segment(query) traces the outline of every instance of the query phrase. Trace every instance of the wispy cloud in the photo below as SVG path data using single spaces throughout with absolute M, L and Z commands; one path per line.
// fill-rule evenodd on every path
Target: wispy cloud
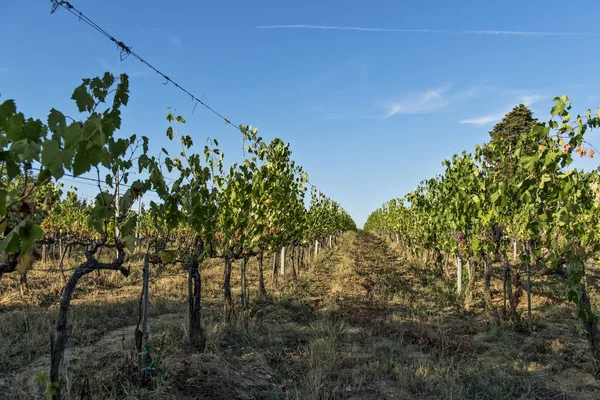
M 449 85 L 445 85 L 437 88 L 428 90 L 420 93 L 413 94 L 402 100 L 390 103 L 386 107 L 387 110 L 384 118 L 388 118 L 398 114 L 423 114 L 433 112 L 445 108 L 449 102 L 446 96 L 449 89 Z
M 545 99 L 546 97 L 542 95 L 538 94 L 532 94 L 530 95 L 523 95 L 518 97 L 518 102 L 527 106 L 529 106 L 540 101 Z
M 510 111 L 512 107 L 506 107 L 503 112 L 489 114 L 477 117 L 464 119 L 457 122 L 461 124 L 482 125 L 488 124 L 499 121 Z M 518 104 L 523 104 L 526 106 L 530 106 L 542 100 L 546 99 L 546 96 L 539 94 L 525 94 L 517 97 L 516 102 Z
M 297 24 L 291 25 L 270 25 L 256 26 L 255 29 L 302 29 L 325 30 L 351 31 L 372 32 L 416 33 L 447 34 L 479 35 L 500 36 L 540 37 L 543 36 L 592 36 L 595 34 L 582 32 L 554 32 L 532 31 L 493 30 L 447 30 L 425 29 L 401 29 L 391 28 L 369 27 L 341 26 L 315 25 Z
M 489 115 L 484 115 L 479 117 L 466 119 L 459 121 L 460 124 L 465 124 L 482 125 L 498 121 L 501 119 L 504 114 L 491 114 Z
M 169 36 L 169 41 L 171 45 L 171 47 L 175 50 L 180 50 L 182 47 L 182 43 L 180 39 L 176 36 Z
M 7 73 L 10 71 L 6 68 L 4 68 L 0 67 L 0 73 Z

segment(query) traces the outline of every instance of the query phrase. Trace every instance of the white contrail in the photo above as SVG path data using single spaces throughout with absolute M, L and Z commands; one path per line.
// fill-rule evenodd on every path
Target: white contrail
M 311 25 L 300 24 L 293 25 L 275 25 L 257 26 L 256 29 L 305 29 L 328 30 L 362 31 L 379 32 L 415 33 L 457 34 L 492 35 L 517 36 L 589 36 L 594 34 L 588 33 L 564 32 L 547 32 L 525 31 L 488 30 L 457 30 L 459 31 L 449 30 L 419 29 L 374 28 L 343 26 Z

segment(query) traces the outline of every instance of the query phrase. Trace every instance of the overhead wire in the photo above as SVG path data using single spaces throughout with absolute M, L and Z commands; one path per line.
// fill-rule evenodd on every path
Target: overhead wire
M 96 187 L 100 186 L 105 189 L 115 189 L 104 182 L 99 182 L 97 178 L 93 178 L 81 175 L 76 176 L 68 173 L 63 173 L 63 177 L 59 178 L 59 180 L 62 180 L 75 183 L 79 183 L 87 185 Z M 157 193 L 157 192 L 151 189 L 147 189 L 144 194 L 150 195 L 156 198 L 160 198 Z M 119 186 L 130 188 L 134 186 L 123 183 L 119 183 Z M 41 172 L 43 169 L 34 167 L 33 169 Z
M 53 14 L 60 6 L 76 17 L 82 22 L 86 24 L 114 43 L 120 51 L 120 59 L 123 61 L 130 56 L 136 59 L 165 79 L 165 85 L 170 83 L 191 98 L 195 105 L 199 104 L 215 115 L 224 120 L 226 124 L 231 126 L 238 131 L 243 132 L 239 125 L 233 124 L 231 119 L 224 116 L 225 115 L 214 108 L 175 81 L 133 50 L 131 46 L 127 46 L 124 42 L 118 40 L 81 11 L 73 6 L 69 1 L 59 0 L 50 0 L 52 4 L 51 14 Z M 306 183 L 316 189 L 318 188 L 309 181 Z
M 76 8 L 69 1 L 51 0 L 53 4 L 51 14 L 55 12 L 60 6 L 75 16 L 81 21 L 93 28 L 112 42 L 121 50 L 121 61 L 130 56 L 132 56 L 162 77 L 168 83 L 172 84 L 181 91 L 190 97 L 196 103 L 201 105 L 214 114 L 223 119 L 225 123 L 240 131 L 240 128 L 231 122 L 231 119 L 227 118 L 222 114 L 206 103 L 201 99 L 172 79 L 134 51 L 123 42 L 118 40 L 97 24 L 82 12 Z

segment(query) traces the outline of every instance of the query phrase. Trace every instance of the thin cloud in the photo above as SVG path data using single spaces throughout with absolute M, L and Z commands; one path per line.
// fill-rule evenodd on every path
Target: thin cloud
M 449 94 L 450 85 L 445 85 L 440 87 L 413 94 L 401 100 L 389 103 L 386 107 L 386 112 L 383 118 L 389 118 L 398 114 L 425 114 L 434 112 L 445 108 L 451 103 L 462 100 L 467 97 L 472 96 L 475 92 L 472 90 L 463 93 Z
M 1 68 L 0 66 L 0 73 L 7 73 L 10 71 L 6 68 Z
M 500 36 L 540 37 L 543 36 L 591 36 L 591 33 L 563 32 L 520 31 L 500 30 L 446 30 L 424 29 L 406 29 L 367 27 L 341 26 L 315 25 L 298 24 L 293 25 L 270 25 L 256 26 L 255 29 L 302 29 L 325 30 L 351 31 L 372 32 L 418 33 L 447 34 L 481 35 Z
M 526 105 L 524 106 L 529 106 L 540 101 L 545 99 L 547 97 L 537 94 L 534 94 L 530 95 L 526 95 L 520 96 L 518 99 L 518 103 Z
M 465 119 L 458 121 L 460 124 L 483 125 L 499 121 L 512 109 L 508 108 L 501 113 L 497 113 L 484 115 L 478 117 Z M 546 99 L 546 97 L 542 95 L 538 94 L 525 94 L 527 95 L 522 95 L 517 98 L 517 104 L 524 104 L 525 106 L 529 106 L 542 100 Z
M 486 115 L 474 118 L 466 119 L 459 121 L 460 124 L 465 124 L 482 125 L 497 121 L 501 119 L 504 114 L 494 114 L 492 115 Z

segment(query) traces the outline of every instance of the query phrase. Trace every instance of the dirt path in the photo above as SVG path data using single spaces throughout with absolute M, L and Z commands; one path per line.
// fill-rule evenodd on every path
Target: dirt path
M 590 359 L 585 357 L 587 343 L 567 332 L 569 322 L 561 321 L 531 335 L 515 332 L 508 327 L 492 328 L 482 319 L 483 311 L 466 313 L 456 299 L 454 285 L 439 278 L 436 271 L 429 271 L 400 258 L 390 245 L 379 238 L 363 232 L 342 237 L 336 248 L 317 263 L 316 273 L 309 278 L 315 291 L 312 296 L 320 296 L 324 300 L 315 309 L 318 322 L 327 321 L 335 326 L 331 334 L 336 340 L 329 345 L 336 350 L 335 363 L 347 367 L 327 376 L 330 381 L 314 398 L 336 397 L 341 391 L 341 398 L 495 398 L 552 398 L 592 399 L 600 397 L 600 383 L 590 372 Z M 358 375 L 361 385 L 352 384 Z

